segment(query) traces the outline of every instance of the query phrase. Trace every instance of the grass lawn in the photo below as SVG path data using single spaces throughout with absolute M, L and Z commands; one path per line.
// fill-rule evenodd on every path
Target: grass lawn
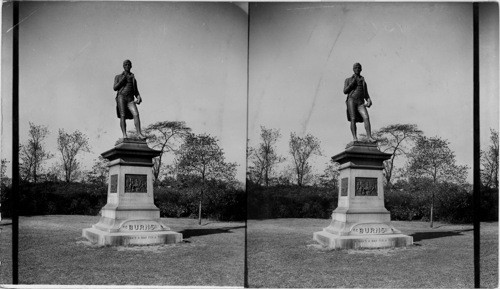
M 3 219 L 0 223 L 0 284 L 12 284 L 12 248 L 11 246 L 12 242 L 12 221 L 9 219 Z
M 203 285 L 226 286 L 243 286 L 244 270 L 244 222 L 212 222 L 205 220 L 202 226 L 198 226 L 196 219 L 162 219 L 165 224 L 175 231 L 183 233 L 184 242 L 172 245 L 113 247 L 100 247 L 92 245 L 81 236 L 82 229 L 98 222 L 99 217 L 74 215 L 53 215 L 51 216 L 21 217 L 19 229 L 19 283 L 24 284 L 61 284 L 144 285 Z
M 481 253 L 480 258 L 480 277 L 481 287 L 498 288 L 499 271 L 498 262 L 499 261 L 498 254 L 499 250 L 498 245 L 499 241 L 498 236 L 498 232 L 499 226 L 498 222 L 492 222 L 490 223 L 481 223 L 480 239 L 481 239 L 480 249 Z
M 313 233 L 329 225 L 330 220 L 320 219 L 272 219 L 270 220 L 248 220 L 247 238 L 248 262 L 248 281 L 250 287 L 300 287 L 304 288 L 321 287 L 360 287 L 399 288 L 403 287 L 452 288 L 474 287 L 473 254 L 473 225 L 453 225 L 437 223 L 432 230 L 426 222 L 393 222 L 394 226 L 405 234 L 413 236 L 415 246 L 393 249 L 332 251 L 322 248 L 313 241 Z M 498 223 L 487 224 L 483 223 L 482 242 L 482 286 L 487 287 L 497 287 L 498 273 Z

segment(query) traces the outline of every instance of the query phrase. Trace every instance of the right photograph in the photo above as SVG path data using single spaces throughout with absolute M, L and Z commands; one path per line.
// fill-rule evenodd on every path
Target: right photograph
M 323 287 L 410 288 L 469 288 L 474 286 L 473 222 L 473 117 L 480 118 L 481 164 L 481 225 L 481 287 L 498 287 L 498 4 L 480 5 L 479 13 L 480 59 L 480 116 L 473 114 L 474 29 L 472 3 L 324 3 L 249 3 L 249 71 L 247 169 L 247 285 L 252 288 L 267 287 L 319 288 Z

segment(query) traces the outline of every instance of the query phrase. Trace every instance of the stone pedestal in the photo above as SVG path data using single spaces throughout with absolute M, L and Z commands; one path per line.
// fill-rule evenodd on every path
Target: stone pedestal
M 101 210 L 101 217 L 98 223 L 89 228 L 83 230 L 83 236 L 93 243 L 101 245 L 142 245 L 176 243 L 182 241 L 182 234 L 172 231 L 161 222 L 159 209 L 154 205 L 153 190 L 152 159 L 160 154 L 160 152 L 149 148 L 144 140 L 130 139 L 126 138 L 118 141 L 114 148 L 103 153 L 102 156 L 110 161 L 109 170 L 107 203 Z
M 391 155 L 378 150 L 377 145 L 373 143 L 357 142 L 352 142 L 347 145 L 345 151 L 332 157 L 332 161 L 340 163 L 339 188 L 338 207 L 333 211 L 331 224 L 322 231 L 313 233 L 313 239 L 325 246 L 332 249 L 351 249 L 374 248 L 404 247 L 413 244 L 413 237 L 404 235 L 390 225 L 390 212 L 385 208 L 384 201 L 383 178 L 383 161 L 389 159 Z

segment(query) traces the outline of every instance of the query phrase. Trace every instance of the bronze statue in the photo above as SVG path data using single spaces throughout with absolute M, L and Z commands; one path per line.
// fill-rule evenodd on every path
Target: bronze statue
M 120 118 L 120 126 L 123 134 L 123 138 L 127 138 L 126 125 L 126 119 L 134 119 L 134 122 L 137 134 L 141 139 L 146 139 L 141 130 L 139 114 L 136 104 L 138 105 L 143 101 L 139 93 L 136 80 L 133 73 L 130 72 L 132 65 L 131 60 L 124 60 L 123 65 L 124 71 L 120 74 L 115 76 L 113 89 L 117 92 L 116 100 L 117 106 L 117 117 Z M 135 96 L 136 100 L 133 100 Z
M 347 118 L 351 124 L 350 126 L 354 141 L 358 141 L 357 137 L 356 126 L 356 122 L 364 122 L 367 138 L 369 142 L 377 142 L 373 137 L 372 139 L 370 122 L 367 108 L 371 106 L 372 104 L 364 77 L 360 75 L 362 68 L 361 63 L 354 63 L 353 68 L 354 74 L 345 80 L 344 89 L 344 94 L 347 94 L 346 104 L 347 106 Z

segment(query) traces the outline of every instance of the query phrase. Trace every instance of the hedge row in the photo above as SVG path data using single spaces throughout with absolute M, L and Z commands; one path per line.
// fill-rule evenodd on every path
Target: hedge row
M 17 210 L 18 214 L 22 216 L 57 214 L 98 215 L 102 207 L 107 203 L 107 189 L 106 185 L 80 183 L 45 182 L 36 184 L 24 183 L 20 186 L 19 203 Z M 202 217 L 218 220 L 246 220 L 246 195 L 243 190 L 229 189 L 223 185 L 217 184 L 207 189 L 202 204 Z M 199 190 L 195 188 L 184 187 L 176 188 L 167 188 L 155 187 L 154 202 L 159 207 L 161 217 L 197 217 L 198 211 Z M 1 209 L 2 217 L 10 217 L 11 213 L 10 187 L 3 186 L 1 197 L 2 204 Z
M 211 188 L 206 191 L 202 200 L 202 217 L 222 221 L 241 221 L 246 220 L 246 195 L 243 190 L 216 188 Z M 191 188 L 162 188 L 160 187 L 155 189 L 155 204 L 159 207 L 161 215 L 167 217 L 185 217 L 196 218 L 198 215 L 199 199 L 199 189 L 195 187 Z
M 207 188 L 202 203 L 202 217 L 217 220 L 234 220 L 280 218 L 330 218 L 337 204 L 337 188 L 331 188 L 284 186 L 264 187 L 252 185 L 247 188 L 247 195 L 243 190 L 231 189 L 222 184 L 213 183 Z M 94 184 L 45 182 L 38 184 L 23 183 L 20 187 L 18 215 L 74 214 L 97 215 L 106 202 L 107 188 L 102 185 Z M 400 182 L 385 191 L 385 206 L 391 213 L 391 220 L 429 220 L 432 187 L 428 182 L 418 181 Z M 434 212 L 435 220 L 456 223 L 467 223 L 473 220 L 472 193 L 462 186 L 444 183 L 436 187 Z M 155 203 L 159 208 L 162 217 L 197 217 L 199 201 L 199 187 L 187 185 L 183 186 L 155 187 Z M 481 209 L 478 213 L 482 221 L 498 221 L 498 190 L 486 188 L 482 188 Z M 1 201 L 2 217 L 9 217 L 11 212 L 10 187 L 2 186 Z
M 332 211 L 336 208 L 338 200 L 338 189 L 289 186 L 262 187 L 254 186 L 248 189 L 248 219 L 280 218 L 330 218 Z M 428 221 L 430 214 L 430 202 L 432 194 L 432 186 L 427 182 L 423 181 L 402 182 L 385 191 L 385 206 L 391 213 L 391 220 L 415 220 Z M 474 217 L 472 192 L 459 185 L 444 183 L 436 187 L 435 194 L 434 220 L 455 223 L 471 223 Z M 481 209 L 479 213 L 482 221 L 498 221 L 498 190 L 482 188 Z
M 413 180 L 409 182 L 405 181 L 397 183 L 389 190 L 385 193 L 385 203 L 386 207 L 391 213 L 392 220 L 419 220 L 428 221 L 430 214 L 430 204 L 433 190 L 435 194 L 434 220 L 436 220 L 453 223 L 469 223 L 473 221 L 474 213 L 478 213 L 481 221 L 498 221 L 498 190 L 484 187 L 481 188 L 481 208 L 478 212 L 474 212 L 473 207 L 473 196 L 471 187 L 449 183 L 442 183 L 435 186 L 423 180 Z
M 284 186 L 265 187 L 253 186 L 248 189 L 248 219 L 254 219 L 283 218 L 329 218 L 337 202 L 338 197 L 335 189 L 312 187 Z
M 106 204 L 107 192 L 107 188 L 101 185 L 91 184 L 52 182 L 38 183 L 40 184 L 22 183 L 20 186 L 20 191 L 18 197 L 17 213 L 22 216 L 58 214 L 68 214 L 97 215 L 102 207 Z M 1 205 L 2 216 L 10 217 L 11 211 L 10 187 L 4 187 L 2 194 L 2 207 Z
M 386 208 L 390 211 L 392 220 L 417 220 L 428 221 L 430 217 L 430 211 L 432 195 L 432 185 L 425 187 L 415 187 L 403 189 L 399 189 L 395 188 L 386 192 L 385 201 Z M 455 223 L 468 223 L 473 221 L 473 210 L 472 193 L 456 185 L 448 184 L 441 184 L 435 189 L 434 214 L 434 220 Z

